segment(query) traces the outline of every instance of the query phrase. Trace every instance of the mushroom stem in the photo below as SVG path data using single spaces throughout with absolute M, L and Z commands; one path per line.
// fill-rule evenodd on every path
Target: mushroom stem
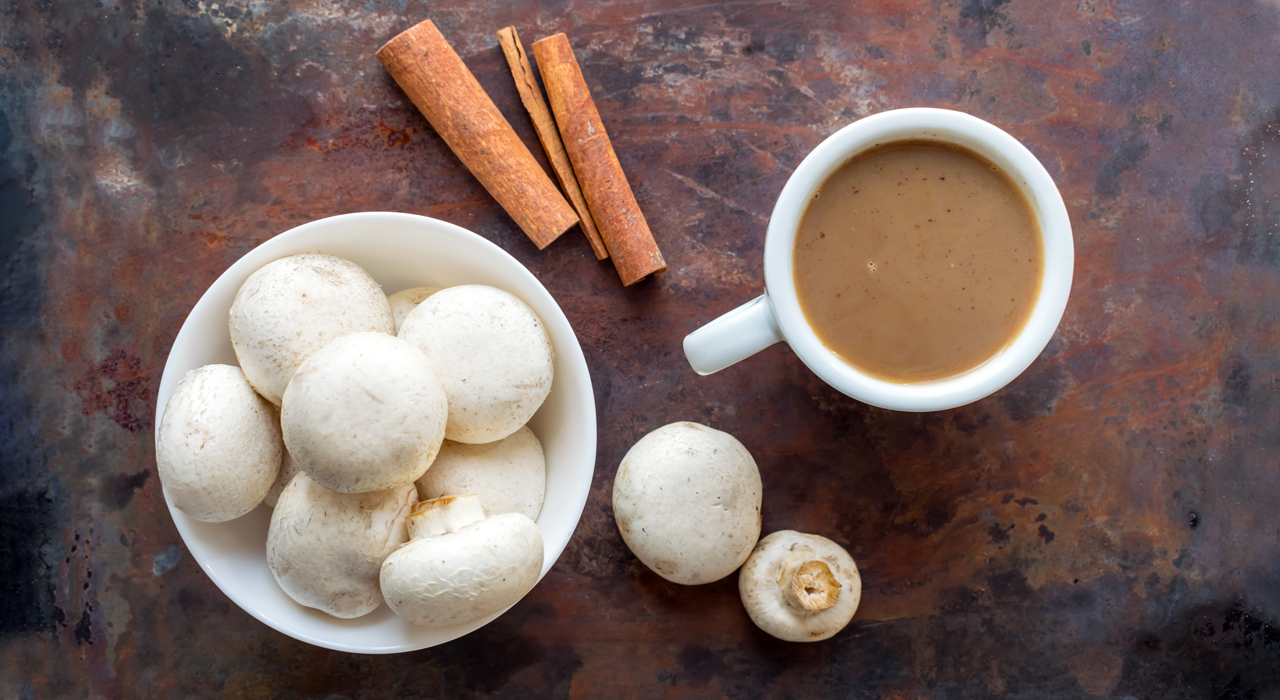
M 763 538 L 742 568 L 739 581 L 739 591 L 744 605 L 753 622 L 768 634 L 789 642 L 813 642 L 830 638 L 847 625 L 854 616 L 861 598 L 861 579 L 854 561 L 843 547 L 824 537 L 783 529 Z
M 410 540 L 427 538 L 456 531 L 467 525 L 485 518 L 479 497 L 474 495 L 460 495 L 443 497 L 419 502 L 413 513 L 406 519 Z
M 790 585 L 786 588 L 788 595 L 785 596 L 789 601 L 808 611 L 817 612 L 825 610 L 835 605 L 840 595 L 841 584 L 836 579 L 827 563 L 819 560 L 798 561 L 787 567 L 788 571 L 784 573 L 784 579 L 790 573 Z

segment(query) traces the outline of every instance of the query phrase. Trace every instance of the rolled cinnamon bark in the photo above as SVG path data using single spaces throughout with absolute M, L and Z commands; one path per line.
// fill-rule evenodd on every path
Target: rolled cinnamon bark
M 564 145 L 591 213 L 625 286 L 666 269 L 666 265 L 631 189 L 608 137 L 566 36 L 562 33 L 535 42 L 532 46 Z
M 565 150 L 553 118 L 545 102 L 515 27 L 509 26 L 497 32 L 506 60 L 512 72 L 515 84 L 558 181 L 579 216 L 581 227 L 598 261 L 608 257 L 607 249 L 601 239 Z
M 398 35 L 378 50 L 377 57 L 437 132 L 472 173 L 541 250 L 578 221 L 577 215 L 453 49 L 430 20 L 426 20 Z

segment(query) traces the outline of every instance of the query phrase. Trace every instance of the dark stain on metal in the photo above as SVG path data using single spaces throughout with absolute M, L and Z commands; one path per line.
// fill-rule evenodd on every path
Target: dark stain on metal
M 45 558 L 57 520 L 52 508 L 53 502 L 46 491 L 24 489 L 5 493 L 0 498 L 0 637 L 49 631 L 56 622 L 55 612 L 60 613 L 54 603 L 55 573 Z
M 1113 198 L 1119 195 L 1122 187 L 1121 178 L 1122 174 L 1134 170 L 1148 153 L 1149 145 L 1144 136 L 1144 120 L 1140 120 L 1136 115 L 1131 114 L 1127 124 L 1118 132 L 1118 139 L 1112 139 L 1109 150 L 1113 155 L 1111 159 L 1103 165 L 1096 178 L 1094 189 L 1097 195 L 1104 198 Z
M 152 474 L 152 469 L 144 469 L 132 474 L 122 473 L 111 476 L 106 481 L 105 493 L 110 499 L 110 503 L 118 509 L 126 507 L 134 497 L 135 492 L 143 488 Z
M 1043 524 L 1038 527 L 1038 537 L 1046 545 L 1051 544 L 1056 535 Z
M 1016 421 L 1026 421 L 1038 417 L 1052 414 L 1060 394 L 1060 386 L 1064 372 L 1059 364 L 1044 366 L 1034 366 L 1017 379 L 1001 393 L 1001 402 L 1011 418 Z
M 963 0 L 959 14 L 960 20 L 958 33 L 963 37 L 967 51 L 975 51 L 983 47 L 990 33 L 1008 21 L 1008 17 L 1003 8 L 1009 4 L 1010 0 Z
M 1009 532 L 1016 527 L 1016 523 L 1010 523 L 1007 527 L 999 523 L 993 523 L 987 530 L 990 544 L 1003 544 L 1009 542 Z
M 1116 692 L 1141 697 L 1160 697 L 1151 693 L 1151 689 L 1171 686 L 1170 678 L 1178 678 L 1176 687 L 1203 690 L 1203 697 L 1239 699 L 1262 698 L 1280 685 L 1280 630 L 1273 619 L 1263 615 L 1246 600 L 1237 600 L 1219 604 L 1193 605 L 1176 619 L 1134 635 L 1131 652 Z
M 74 629 L 74 636 L 77 644 L 93 644 L 93 635 L 92 620 L 90 610 L 87 609 L 82 612 L 82 616 Z
M 1241 358 L 1237 357 L 1231 363 L 1222 388 L 1222 400 L 1226 405 L 1243 406 L 1247 404 L 1252 384 L 1252 372 L 1248 364 Z

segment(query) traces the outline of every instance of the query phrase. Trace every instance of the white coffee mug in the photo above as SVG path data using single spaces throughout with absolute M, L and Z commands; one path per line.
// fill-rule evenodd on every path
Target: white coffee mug
M 1073 276 L 1074 250 L 1070 221 L 1060 193 L 1044 167 L 1021 143 L 997 127 L 966 113 L 930 108 L 910 108 L 879 113 L 850 124 L 826 139 L 803 160 L 784 186 L 768 224 L 764 253 L 765 294 L 706 324 L 684 339 L 684 350 L 693 370 L 703 375 L 717 372 L 785 339 L 805 365 L 826 382 L 848 396 L 881 408 L 916 412 L 942 410 L 964 405 L 992 394 L 1013 380 L 1035 360 L 1053 335 L 1065 309 Z M 792 271 L 795 239 L 802 215 L 812 195 L 833 171 L 859 153 L 878 144 L 909 139 L 929 139 L 962 145 L 986 158 L 1006 172 L 1030 202 L 1043 239 L 1044 268 L 1040 291 L 1024 328 L 1000 352 L 977 367 L 949 378 L 911 383 L 892 383 L 857 370 L 824 346 L 806 320 L 798 302 Z

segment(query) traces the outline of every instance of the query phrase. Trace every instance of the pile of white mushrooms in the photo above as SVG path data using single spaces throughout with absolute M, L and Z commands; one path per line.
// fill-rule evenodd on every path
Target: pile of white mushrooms
M 750 619 L 762 630 L 782 640 L 805 643 L 827 639 L 845 627 L 853 617 L 861 598 L 861 579 L 853 558 L 839 544 L 820 536 L 783 529 L 759 540 L 761 525 L 762 483 L 757 464 L 743 445 L 731 435 L 696 423 L 681 422 L 663 426 L 640 439 L 625 455 L 615 477 L 613 493 L 614 516 L 623 539 L 639 560 L 658 575 L 677 584 L 696 585 L 721 580 L 740 568 L 739 593 Z
M 536 524 L 545 493 L 545 460 L 541 444 L 526 425 L 550 392 L 555 354 L 545 327 L 529 307 L 506 291 L 479 285 L 413 288 L 387 297 L 368 273 L 352 262 L 325 254 L 302 254 L 279 259 L 256 271 L 241 287 L 230 310 L 229 329 L 239 366 L 211 365 L 188 372 L 164 408 L 157 448 L 158 473 L 174 505 L 195 520 L 218 523 L 238 518 L 262 504 L 274 508 L 267 537 L 267 561 L 276 581 L 295 602 L 344 619 L 370 614 L 386 600 L 393 611 L 415 625 L 442 626 L 469 623 L 513 605 L 537 583 L 544 559 L 542 536 Z

